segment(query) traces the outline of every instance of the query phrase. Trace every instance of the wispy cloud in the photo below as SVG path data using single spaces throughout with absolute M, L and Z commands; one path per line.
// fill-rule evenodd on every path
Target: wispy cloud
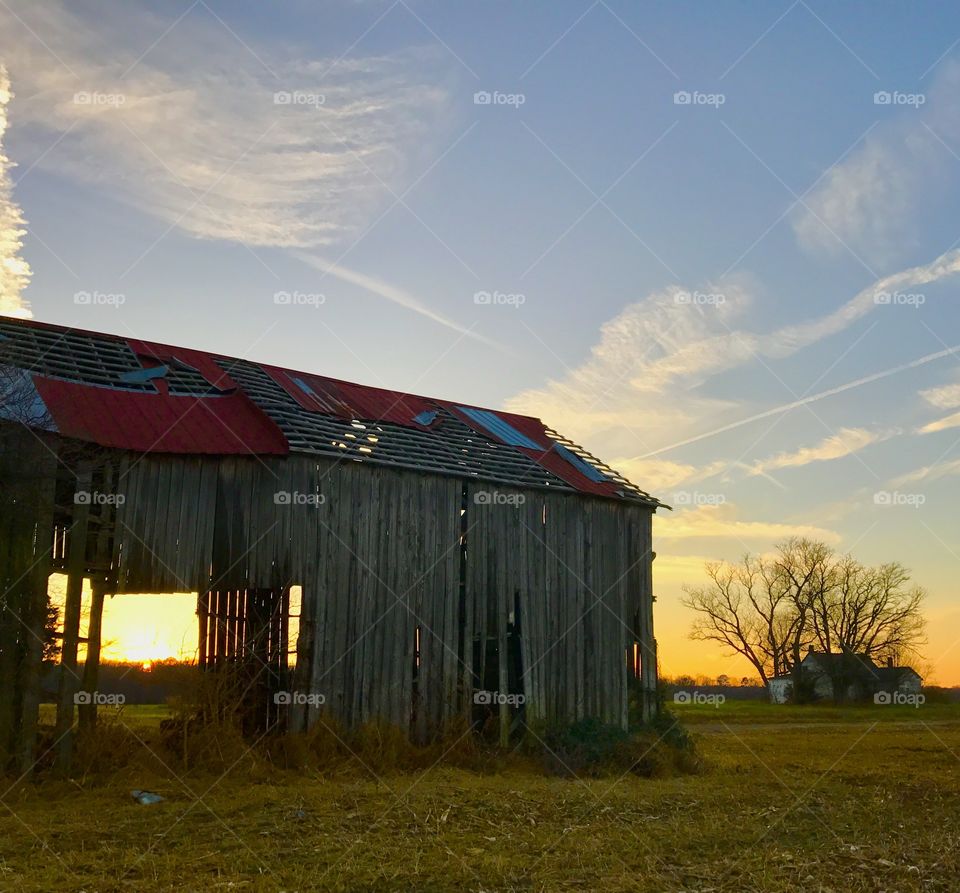
M 918 429 L 918 433 L 923 434 L 933 433 L 957 427 L 960 427 L 960 412 L 957 412 L 925 425 Z
M 944 64 L 933 87 L 926 94 L 911 94 L 922 98 L 922 105 L 903 103 L 894 117 L 873 130 L 860 148 L 831 170 L 792 217 L 793 230 L 801 245 L 814 253 L 839 255 L 851 249 L 873 261 L 896 259 L 912 242 L 915 211 L 942 195 L 954 161 L 950 147 L 960 134 L 960 63 Z M 891 106 L 877 105 L 878 117 Z M 872 99 L 867 93 L 862 101 L 869 103 Z
M 669 489 L 682 485 L 693 485 L 723 473 L 731 466 L 727 461 L 721 460 L 702 466 L 656 458 L 645 459 L 631 458 L 612 459 L 611 465 L 631 480 L 642 482 L 644 487 L 652 492 L 663 494 Z
M 11 316 L 31 316 L 29 306 L 23 296 L 23 292 L 29 281 L 31 274 L 30 267 L 21 256 L 22 240 L 26 232 L 24 219 L 21 210 L 14 200 L 10 172 L 13 165 L 4 153 L 3 140 L 8 124 L 8 108 L 12 95 L 10 82 L 6 68 L 0 64 L 0 314 Z
M 251 246 L 314 247 L 345 238 L 357 230 L 402 179 L 410 157 L 418 152 L 446 104 L 446 92 L 430 80 L 430 62 L 422 55 L 334 59 L 303 58 L 275 46 L 244 43 L 199 5 L 173 24 L 133 5 L 112 6 L 94 21 L 63 2 L 22 7 L 15 17 L 6 5 L 0 5 L 0 46 L 19 87 L 18 120 L 40 152 L 62 136 L 57 149 L 40 158 L 38 166 L 85 181 L 195 237 L 239 241 Z
M 960 458 L 923 467 L 907 473 L 898 477 L 891 482 L 891 486 L 895 487 L 924 482 L 931 482 L 949 476 L 960 475 Z
M 927 389 L 920 391 L 920 395 L 926 403 L 937 409 L 944 410 L 953 410 L 960 409 L 960 381 Z M 953 428 L 960 427 L 960 412 L 954 412 L 946 416 L 919 427 L 916 433 L 923 434 L 933 433 Z
M 841 332 L 877 309 L 877 294 L 926 285 L 960 273 L 960 250 L 952 250 L 927 263 L 882 277 L 827 314 L 767 332 L 750 331 L 741 325 L 751 304 L 752 290 L 748 281 L 720 282 L 697 291 L 663 290 L 630 305 L 601 327 L 599 339 L 586 361 L 542 387 L 522 392 L 507 402 L 508 409 L 539 414 L 556 427 L 610 455 L 633 456 L 634 461 L 649 459 L 668 451 L 848 391 L 950 355 L 949 349 L 757 412 L 736 416 L 741 404 L 709 395 L 702 386 L 719 373 L 739 367 L 782 359 Z M 722 295 L 724 301 L 697 305 L 695 295 Z M 672 481 L 679 469 L 653 468 Z
M 760 541 L 773 542 L 791 536 L 806 537 L 833 544 L 840 542 L 841 538 L 836 532 L 820 526 L 779 522 L 740 520 L 735 505 L 702 505 L 656 518 L 656 537 L 661 540 L 708 538 L 713 539 L 722 538 L 737 541 L 743 546 Z
M 960 407 L 960 382 L 959 382 L 922 390 L 919 395 L 928 403 L 939 409 L 951 409 Z
M 902 433 L 901 429 L 890 429 L 882 431 L 843 427 L 835 434 L 822 440 L 817 444 L 789 452 L 782 452 L 757 462 L 750 469 L 750 474 L 761 475 L 781 469 L 802 467 L 810 464 L 837 460 L 851 455 L 869 446 L 889 439 Z

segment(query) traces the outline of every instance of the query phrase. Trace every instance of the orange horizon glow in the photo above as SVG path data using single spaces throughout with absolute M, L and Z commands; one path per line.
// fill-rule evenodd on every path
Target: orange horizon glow
M 196 606 L 196 594 L 128 594 L 109 597 L 104 602 L 101 661 L 141 664 L 143 668 L 167 660 L 189 663 L 196 661 L 198 652 Z M 689 632 L 692 616 L 680 603 L 683 584 L 700 580 L 703 559 L 689 556 L 673 556 L 660 553 L 654 563 L 655 607 L 655 625 L 661 676 L 677 677 L 681 675 L 715 677 L 724 674 L 736 679 L 757 677 L 756 671 L 744 658 L 727 655 L 717 643 L 690 641 Z M 927 611 L 929 641 L 924 651 L 924 660 L 917 668 L 930 685 L 960 686 L 960 609 L 931 606 Z M 56 573 L 51 576 L 51 599 L 62 608 L 66 577 Z M 294 643 L 299 621 L 299 598 L 291 596 L 290 641 Z M 80 636 L 86 636 L 87 607 L 89 603 L 89 586 L 85 583 Z M 83 661 L 85 648 L 81 645 L 79 660 Z

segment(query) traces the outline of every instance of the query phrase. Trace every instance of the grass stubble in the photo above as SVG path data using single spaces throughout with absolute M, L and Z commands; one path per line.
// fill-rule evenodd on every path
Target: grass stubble
M 677 710 L 696 740 L 701 767 L 696 774 L 674 774 L 656 767 L 641 778 L 622 763 L 596 773 L 556 773 L 556 759 L 545 761 L 526 751 L 498 755 L 453 732 L 434 748 L 415 752 L 386 731 L 371 728 L 349 738 L 333 726 L 318 730 L 313 739 L 277 741 L 255 747 L 223 730 L 195 743 L 188 760 L 162 740 L 153 715 L 141 720 L 133 707 L 106 721 L 78 761 L 84 768 L 71 780 L 5 781 L 0 789 L 0 890 L 21 891 L 380 891 L 772 891 L 960 891 L 960 708 L 893 709 L 774 708 L 728 703 L 720 708 Z M 133 788 L 156 791 L 165 802 L 142 807 L 129 796 Z

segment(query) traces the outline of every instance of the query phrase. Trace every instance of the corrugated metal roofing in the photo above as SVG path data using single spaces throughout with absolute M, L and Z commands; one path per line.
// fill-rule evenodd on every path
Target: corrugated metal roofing
M 281 454 L 296 452 L 335 454 L 350 459 L 523 486 L 545 487 L 660 504 L 654 499 L 581 448 L 546 428 L 539 419 L 384 389 L 183 348 L 60 327 L 29 320 L 0 318 L 0 363 L 27 373 L 50 423 L 64 436 L 131 451 L 200 454 Z
M 492 411 L 460 406 L 456 406 L 456 410 L 506 444 L 536 451 L 550 448 L 545 444 L 536 442 L 519 431 Z

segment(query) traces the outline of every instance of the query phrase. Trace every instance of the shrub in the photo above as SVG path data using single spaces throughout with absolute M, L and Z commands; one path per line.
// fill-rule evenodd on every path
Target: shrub
M 617 726 L 603 723 L 595 719 L 584 719 L 569 725 L 551 728 L 544 732 L 542 761 L 547 774 L 571 777 L 598 777 L 615 772 L 635 774 L 644 777 L 667 777 L 677 774 L 688 774 L 700 771 L 702 764 L 691 736 L 668 711 L 663 710 L 651 724 L 626 731 Z

